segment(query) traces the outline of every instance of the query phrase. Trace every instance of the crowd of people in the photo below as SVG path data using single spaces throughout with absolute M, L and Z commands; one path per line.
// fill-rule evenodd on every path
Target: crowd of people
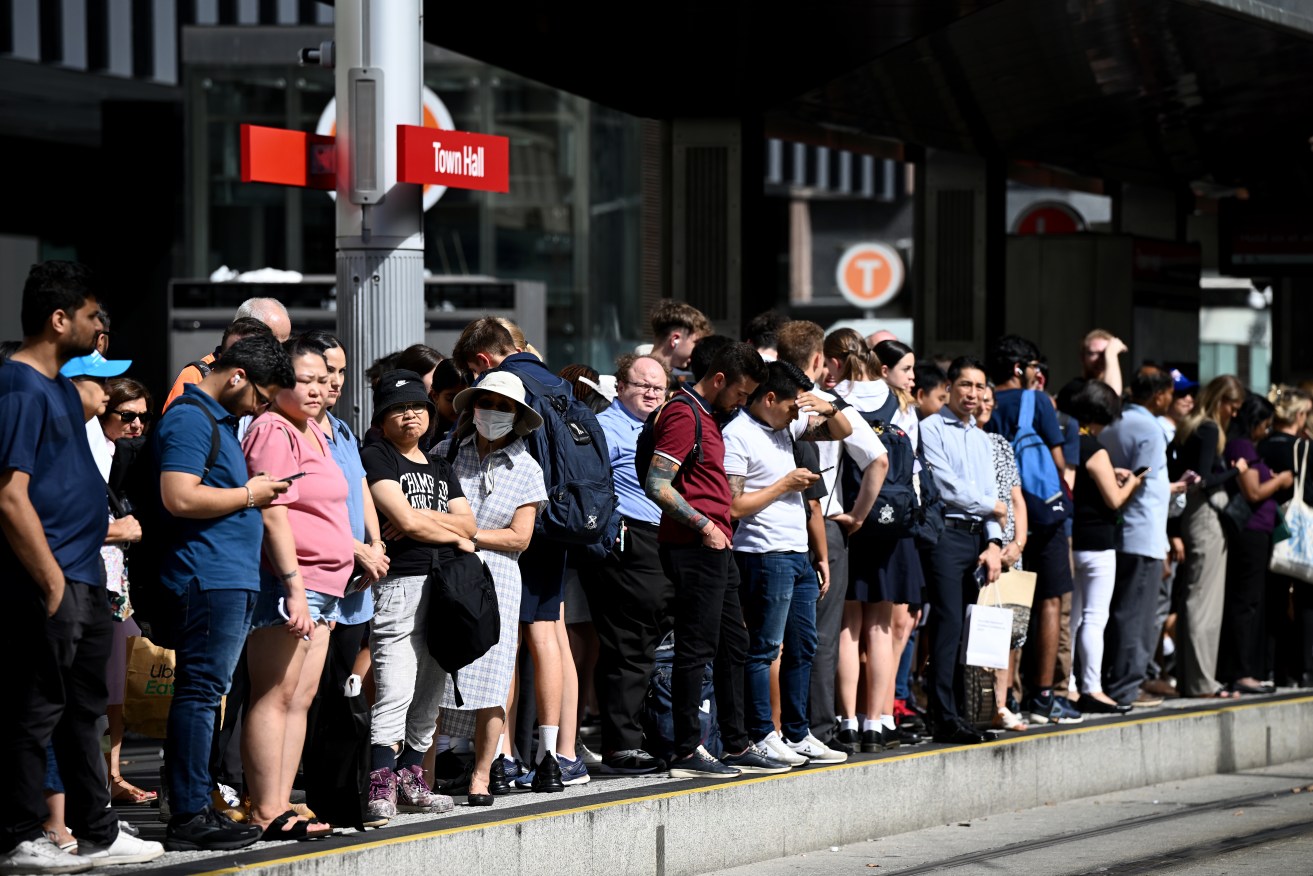
M 264 840 L 315 840 L 335 830 L 302 802 L 296 785 L 324 691 L 362 696 L 368 705 L 368 782 L 357 790 L 360 824 L 379 827 L 402 812 L 442 812 L 516 792 L 558 793 L 599 773 L 713 779 L 778 772 L 931 741 L 955 744 L 1159 704 L 1164 697 L 1230 698 L 1313 682 L 1313 604 L 1308 585 L 1268 570 L 1281 506 L 1304 481 L 1312 400 L 1306 388 L 1279 385 L 1262 397 L 1228 374 L 1199 386 L 1178 371 L 1146 362 L 1123 376 L 1124 343 L 1098 329 L 1083 339 L 1079 378 L 1052 392 L 1047 361 L 1032 341 L 1009 334 L 978 355 L 923 356 L 899 339 L 763 313 L 738 341 L 685 302 L 662 301 L 651 315 L 652 343 L 609 363 L 574 363 L 554 373 L 513 323 L 489 316 L 468 324 L 448 356 L 420 344 L 371 363 L 371 427 L 359 439 L 336 413 L 351 353 L 328 331 L 298 332 L 277 300 L 252 298 L 238 310 L 215 350 L 185 367 L 162 404 L 109 353 L 108 318 L 87 270 L 69 262 L 34 265 L 22 294 L 22 342 L 5 345 L 0 384 L 0 530 L 15 585 L 11 631 L 24 658 L 0 732 L 16 768 L 0 799 L 0 873 L 60 873 L 153 860 L 168 850 L 233 850 Z M 119 763 L 128 644 L 143 633 L 172 650 L 175 674 L 161 786 L 141 789 L 123 778 Z M 1035 573 L 1031 613 L 982 719 L 961 654 L 968 607 L 1008 569 Z M 494 643 L 456 664 L 443 604 L 462 577 L 490 578 L 496 606 Z M 148 842 L 115 816 L 110 802 L 160 806 L 165 842 Z M 659 651 L 674 644 L 666 706 L 650 695 Z M 589 751 L 579 732 L 590 719 L 600 724 L 600 751 Z

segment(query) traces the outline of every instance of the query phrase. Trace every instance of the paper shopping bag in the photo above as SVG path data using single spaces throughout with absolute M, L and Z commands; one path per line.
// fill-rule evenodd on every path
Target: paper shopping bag
M 124 705 L 124 721 L 126 729 L 153 738 L 164 738 L 166 734 L 167 720 L 173 694 L 175 664 L 173 651 L 156 646 L 143 635 L 129 638 Z
M 960 660 L 967 665 L 993 669 L 1008 669 L 1012 633 L 1013 613 L 1011 609 L 987 605 L 976 604 L 967 606 Z
M 977 600 L 978 604 L 999 605 L 1032 606 L 1037 578 L 1037 573 L 1013 569 L 1009 569 L 1001 574 L 996 582 L 981 588 Z

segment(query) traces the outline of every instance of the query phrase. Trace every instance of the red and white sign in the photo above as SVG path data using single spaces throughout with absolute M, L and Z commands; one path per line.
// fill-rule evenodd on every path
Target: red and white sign
M 902 259 L 892 247 L 881 243 L 868 242 L 855 245 L 846 250 L 839 261 L 836 273 L 836 282 L 841 293 L 849 302 L 865 309 L 874 309 L 885 305 L 897 297 L 903 286 L 905 271 Z
M 1030 205 L 1019 214 L 1013 224 L 1012 234 L 1020 235 L 1071 234 L 1085 231 L 1087 227 L 1083 216 L 1067 203 L 1059 201 L 1039 201 Z
M 509 138 L 491 135 L 400 125 L 397 129 L 397 177 L 399 182 L 426 185 L 442 185 L 460 188 L 504 193 L 509 191 Z
M 298 131 L 243 124 L 240 129 L 241 182 L 254 182 L 298 186 L 331 191 L 335 188 L 334 154 L 334 138 Z

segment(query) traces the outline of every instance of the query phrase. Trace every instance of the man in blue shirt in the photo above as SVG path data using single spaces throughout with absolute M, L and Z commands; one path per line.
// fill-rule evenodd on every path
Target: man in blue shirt
M 616 399 L 597 419 L 606 436 L 623 532 L 611 555 L 587 581 L 589 602 L 599 643 L 595 685 L 600 711 L 604 770 L 620 774 L 646 774 L 666 769 L 663 761 L 643 750 L 640 712 L 653 667 L 656 645 L 671 628 L 670 604 L 674 597 L 674 585 L 663 571 L 656 539 L 662 512 L 639 485 L 634 462 L 637 440 L 646 419 L 665 399 L 670 380 L 667 368 L 653 357 L 628 354 L 616 360 Z
M 259 565 L 263 528 L 260 510 L 289 487 L 264 472 L 251 477 L 235 430 L 238 417 L 262 414 L 273 396 L 296 383 L 289 358 L 272 335 L 245 338 L 226 350 L 204 379 L 187 387 L 161 420 L 154 436 L 153 450 L 159 463 L 163 528 L 161 582 L 179 598 L 174 696 L 169 715 L 165 754 L 171 812 L 165 843 L 169 850 L 227 850 L 245 847 L 261 838 L 258 826 L 236 824 L 212 809 L 210 755 L 221 698 L 227 693 L 248 632 L 259 585 Z M 212 467 L 206 467 L 217 422 L 220 449 Z
M 1015 440 L 1021 426 L 1019 421 L 1026 394 L 1032 392 L 1033 428 L 1051 453 L 1040 458 L 1038 464 L 1050 469 L 1052 488 L 1058 489 L 1057 498 L 1065 505 L 1063 520 L 1037 521 L 1035 509 L 1054 507 L 1049 496 L 1027 498 L 1031 519 L 1024 554 L 1024 568 L 1037 574 L 1036 589 L 1025 653 L 1025 683 L 1030 693 L 1023 706 L 1032 723 L 1076 723 L 1082 719 L 1065 695 L 1055 697 L 1053 690 L 1059 645 L 1062 601 L 1073 589 L 1070 542 L 1063 525 L 1072 508 L 1061 485 L 1066 463 L 1063 447 L 1065 439 L 1049 396 L 1035 389 L 1040 361 L 1039 351 L 1031 341 L 1010 334 L 997 340 L 989 352 L 989 375 L 996 385 L 996 408 L 989 427 L 1011 442 Z M 1025 492 L 1028 480 L 1043 476 L 1044 472 L 1028 472 L 1029 459 L 1018 453 L 1017 464 Z
M 958 655 L 967 606 L 976 602 L 980 584 L 996 581 L 1001 572 L 1002 528 L 999 522 L 1006 514 L 1006 508 L 997 495 L 991 441 L 975 424 L 975 415 L 987 386 L 983 364 L 971 357 L 959 357 L 949 366 L 949 399 L 942 409 L 920 421 L 920 436 L 923 455 L 940 489 L 945 508 L 945 528 L 935 549 L 929 552 L 927 599 L 931 607 L 928 623 L 931 656 L 927 684 L 935 741 L 962 744 L 981 743 L 985 738 L 961 717 L 962 676 Z
M 88 269 L 72 262 L 51 261 L 32 266 L 23 290 L 21 316 L 24 343 L 0 369 L 0 556 L 8 577 L 8 645 L 23 667 L 7 676 L 6 706 L 0 719 L 0 749 L 9 759 L 8 780 L 0 794 L 0 872 L 79 872 L 97 865 L 149 862 L 163 854 L 162 847 L 121 830 L 109 803 L 97 721 L 105 713 L 108 695 L 104 668 L 110 657 L 113 634 L 100 549 L 108 530 L 106 488 L 88 445 L 83 405 L 76 387 L 58 372 L 71 359 L 92 353 L 102 324 Z M 56 846 L 42 830 L 48 814 L 43 792 L 47 747 L 52 743 L 67 793 L 66 820 L 79 839 L 80 855 L 74 856 Z
M 1143 367 L 1130 382 L 1130 403 L 1124 406 L 1121 418 L 1103 430 L 1099 437 L 1116 468 L 1134 472 L 1148 466 L 1143 485 L 1121 509 L 1123 523 L 1119 530 L 1115 580 L 1108 624 L 1105 631 L 1105 656 L 1102 674 L 1104 692 L 1122 705 L 1135 704 L 1141 697 L 1140 689 L 1156 648 L 1160 627 L 1156 624 L 1159 590 L 1169 546 L 1167 524 L 1171 493 L 1167 470 L 1166 435 L 1157 417 L 1167 412 L 1174 398 L 1174 385 L 1171 375 L 1155 367 Z M 1148 698 L 1139 701 L 1148 706 Z

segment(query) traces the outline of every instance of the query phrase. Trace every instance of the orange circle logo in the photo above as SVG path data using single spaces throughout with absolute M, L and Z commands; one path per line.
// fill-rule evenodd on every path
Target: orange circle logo
M 905 269 L 901 258 L 893 248 L 881 243 L 862 243 L 851 247 L 842 254 L 836 273 L 836 282 L 841 293 L 850 302 L 859 307 L 870 309 L 881 307 L 893 300 L 901 290 L 905 275 Z

